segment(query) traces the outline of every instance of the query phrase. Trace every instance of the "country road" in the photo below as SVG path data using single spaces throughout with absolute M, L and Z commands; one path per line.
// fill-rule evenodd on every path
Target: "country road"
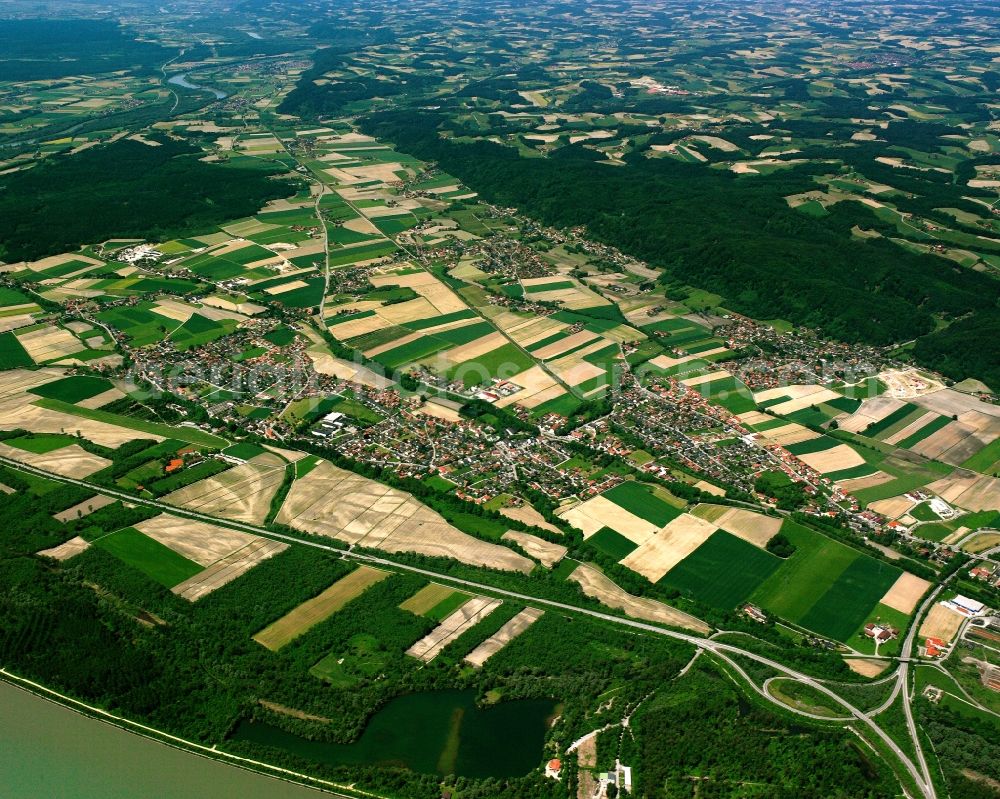
M 534 605 L 540 605 L 590 617 L 606 622 L 678 640 L 715 655 L 738 671 L 749 683 L 752 689 L 761 692 L 749 677 L 727 654 L 742 656 L 767 666 L 822 693 L 847 711 L 847 716 L 868 729 L 883 742 L 906 770 L 925 799 L 938 799 L 917 735 L 908 693 L 904 693 L 904 707 L 918 762 L 917 766 L 871 716 L 841 697 L 819 680 L 797 671 L 777 661 L 732 645 L 643 622 L 532 595 L 520 593 L 398 562 L 389 558 L 355 552 L 307 538 L 276 532 L 263 527 L 223 519 L 92 483 L 85 480 L 57 475 L 0 455 L 0 463 L 11 468 L 51 480 L 78 486 L 124 501 L 157 509 L 180 517 L 231 528 L 262 537 L 311 547 L 357 561 L 415 573 L 439 581 L 471 588 L 479 592 L 507 597 Z M 910 654 L 920 618 L 946 583 L 931 593 L 919 609 L 902 649 L 904 657 Z M 905 691 L 908 663 L 904 660 L 899 663 L 897 677 L 899 689 Z M 812 718 L 818 717 L 793 709 L 763 691 L 765 697 L 783 709 Z

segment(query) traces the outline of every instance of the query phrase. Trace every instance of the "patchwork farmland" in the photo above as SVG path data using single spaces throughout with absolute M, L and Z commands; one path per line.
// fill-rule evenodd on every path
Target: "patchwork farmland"
M 930 4 L 884 9 L 794 4 L 768 15 L 736 6 L 600 7 L 578 15 L 549 3 L 492 9 L 431 3 L 409 8 L 233 5 L 223 26 L 201 7 L 115 10 L 102 0 L 73 17 L 0 20 L 0 502 L 4 509 L 0 654 L 7 675 L 187 742 L 215 758 L 241 757 L 346 796 L 687 794 L 730 790 L 773 795 L 967 796 L 1000 779 L 990 757 L 996 706 L 988 625 L 944 605 L 959 593 L 993 611 L 1000 502 L 1000 413 L 997 408 L 995 279 L 1000 269 L 994 32 L 987 11 Z M 821 685 L 845 701 L 834 719 Z

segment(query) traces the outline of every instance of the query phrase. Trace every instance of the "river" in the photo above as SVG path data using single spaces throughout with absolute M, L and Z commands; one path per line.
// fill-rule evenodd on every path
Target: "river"
M 0 680 L 0 794 L 7 799 L 37 799 L 44 796 L 65 799 L 273 799 L 322 799 L 326 794 L 185 752 L 76 713 Z
M 202 90 L 210 92 L 214 95 L 216 99 L 223 99 L 227 97 L 227 93 L 214 88 L 199 85 L 189 82 L 187 73 L 171 76 L 167 82 L 174 85 L 191 90 Z

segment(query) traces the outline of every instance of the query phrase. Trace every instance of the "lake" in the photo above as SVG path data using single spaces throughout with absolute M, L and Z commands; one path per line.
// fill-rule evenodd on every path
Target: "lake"
M 473 777 L 508 777 L 525 775 L 541 764 L 545 734 L 557 704 L 551 700 L 516 700 L 478 708 L 475 690 L 447 690 L 416 693 L 393 699 L 373 716 L 358 740 L 348 745 L 309 740 L 264 722 L 246 721 L 237 727 L 233 739 L 258 743 L 285 750 L 306 759 L 331 765 L 395 765 L 424 773 Z
M 256 796 L 271 799 L 321 799 L 329 795 L 170 747 L 80 714 L 0 681 L 0 794 L 7 799 L 36 799 L 41 796 L 65 799 L 251 799 Z
M 227 95 L 226 93 L 214 88 L 197 85 L 189 81 L 186 73 L 175 75 L 168 79 L 168 83 L 192 90 L 203 90 L 211 92 L 217 99 L 224 99 Z

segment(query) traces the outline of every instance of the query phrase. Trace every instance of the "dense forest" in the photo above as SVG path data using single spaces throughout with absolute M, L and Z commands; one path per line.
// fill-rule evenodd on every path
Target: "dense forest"
M 562 226 L 586 225 L 591 236 L 662 268 L 665 281 L 679 281 L 723 295 L 727 308 L 761 319 L 784 318 L 845 341 L 885 345 L 921 337 L 914 354 L 930 366 L 940 366 L 953 378 L 975 377 L 1000 385 L 1000 368 L 989 347 L 971 350 L 961 327 L 936 332 L 936 318 L 957 319 L 973 312 L 978 329 L 992 329 L 999 321 L 997 282 L 988 275 L 961 268 L 941 258 L 909 252 L 882 237 L 861 241 L 849 235 L 854 225 L 873 231 L 889 227 L 859 203 L 839 203 L 827 217 L 815 218 L 789 208 L 785 196 L 814 189 L 814 167 L 806 165 L 767 176 L 741 177 L 728 172 L 633 153 L 618 169 L 595 162 L 588 151 L 576 150 L 579 157 L 521 158 L 515 150 L 489 142 L 455 143 L 439 136 L 440 115 L 414 111 L 392 111 L 369 116 L 362 124 L 366 132 L 392 141 L 422 159 L 436 162 L 493 202 L 516 206 L 547 224 Z
M 137 40 L 112 20 L 71 19 L 0 19 L 0 81 L 20 81 L 54 79 L 67 76 L 127 69 L 141 73 L 168 60 L 173 52 L 155 43 Z
M 211 164 L 200 161 L 202 151 L 184 142 L 161 137 L 158 147 L 126 139 L 67 157 L 48 160 L 31 169 L 0 176 L 0 259 L 8 261 L 29 260 L 77 249 L 82 245 L 112 238 L 140 238 L 158 241 L 202 231 L 232 219 L 256 213 L 266 201 L 295 193 L 296 182 L 276 177 L 267 169 Z
M 898 786 L 885 768 L 848 733 L 838 729 L 814 727 L 741 698 L 730 681 L 713 667 L 701 665 L 642 707 L 636 718 L 635 733 L 642 764 L 639 794 L 654 799 L 673 799 L 760 796 L 775 799 L 868 799 L 898 796 Z M 752 783 L 755 792 L 746 793 Z

